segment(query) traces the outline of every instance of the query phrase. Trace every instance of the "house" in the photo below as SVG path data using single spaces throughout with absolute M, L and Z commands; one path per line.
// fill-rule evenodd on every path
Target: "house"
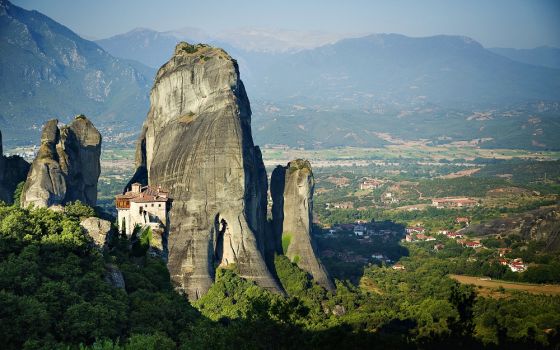
M 518 258 L 519 259 L 514 259 L 513 261 L 508 264 L 508 266 L 512 272 L 522 272 L 527 270 L 527 265 L 524 264 L 522 260 Z
M 465 242 L 464 245 L 465 246 L 469 248 L 473 248 L 474 249 L 482 247 L 482 244 L 478 241 L 467 241 L 469 242 Z
M 432 236 L 428 236 L 423 240 L 428 241 L 435 241 L 436 239 L 436 238 Z
M 472 207 L 478 205 L 477 201 L 473 199 L 465 197 L 446 197 L 442 198 L 432 198 L 432 206 L 439 208 L 451 208 Z
M 470 219 L 467 217 L 457 217 L 455 220 L 456 223 L 461 224 L 466 224 L 464 225 L 469 226 L 470 222 Z
M 360 237 L 364 235 L 367 231 L 366 227 L 362 225 L 356 225 L 354 228 L 354 233 L 355 235 Z
M 463 238 L 463 235 L 459 233 L 455 232 L 448 232 L 446 235 L 448 238 L 453 239 Z
M 435 244 L 433 249 L 437 252 L 443 250 L 445 246 L 442 244 Z
M 450 232 L 447 230 L 440 230 L 436 233 L 439 235 L 446 235 Z
M 351 202 L 343 202 L 339 203 L 336 203 L 332 204 L 335 209 L 352 209 L 354 208 L 354 204 Z
M 413 242 L 414 240 L 415 239 L 411 236 L 413 235 L 407 234 L 405 237 L 405 241 L 408 242 Z
M 507 266 L 508 266 L 509 263 L 507 259 L 502 258 L 501 257 L 498 261 L 500 265 Z
M 416 227 L 408 227 L 406 228 L 406 232 L 410 234 L 424 234 L 426 230 L 425 229 L 425 228 L 418 226 L 414 226 Z
M 396 270 L 405 270 L 405 266 L 400 263 L 397 263 L 391 267 L 393 268 L 391 269 Z
M 143 227 L 148 226 L 154 229 L 166 229 L 168 225 L 168 215 L 171 208 L 172 199 L 168 196 L 168 192 L 159 186 L 154 187 L 150 186 L 143 186 L 139 183 L 135 183 L 131 185 L 131 190 L 116 196 L 115 201 L 118 214 L 118 223 L 119 231 L 129 236 L 131 235 L 136 225 Z
M 382 201 L 384 202 L 397 203 L 400 201 L 394 195 L 393 197 L 393 193 L 389 192 L 387 192 L 383 194 Z
M 422 234 L 417 234 L 416 237 L 417 240 L 424 240 L 428 237 L 426 235 Z
M 365 179 L 360 185 L 360 189 L 363 190 L 377 189 L 383 185 L 383 182 L 373 179 Z

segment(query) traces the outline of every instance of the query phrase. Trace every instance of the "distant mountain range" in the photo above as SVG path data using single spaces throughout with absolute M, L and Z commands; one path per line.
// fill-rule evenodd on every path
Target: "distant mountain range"
M 174 48 L 178 41 L 186 41 L 192 43 L 208 43 L 214 46 L 223 47 L 246 53 L 265 53 L 272 54 L 293 53 L 306 49 L 310 49 L 335 42 L 349 36 L 313 31 L 300 31 L 278 30 L 251 28 L 242 28 L 223 32 L 211 35 L 198 28 L 186 27 L 179 30 L 160 32 L 146 28 L 137 28 L 129 32 L 96 41 L 99 45 L 114 56 L 124 58 L 136 60 L 150 67 L 158 68 L 169 59 Z
M 178 41 L 197 42 L 207 42 L 209 38 L 205 33 L 197 29 L 186 28 L 180 31 L 160 32 L 148 29 L 140 28 L 135 29 L 135 30 L 109 38 L 95 41 L 99 46 L 116 57 L 132 59 L 154 68 L 158 68 L 172 56 L 173 50 Z
M 342 40 L 336 43 L 270 60 L 269 65 L 259 61 L 253 64 L 254 60 L 263 60 L 262 56 L 246 55 L 250 71 L 249 89 L 254 88 L 254 97 L 269 99 L 290 99 L 300 103 L 305 100 L 357 108 L 364 108 L 379 103 L 391 103 L 403 105 L 425 102 L 443 107 L 464 108 L 495 107 L 539 100 L 560 100 L 560 70 L 518 63 L 489 51 L 470 38 L 444 35 L 421 38 L 412 38 L 395 34 L 379 34 L 366 37 Z
M 220 42 L 215 39 L 206 37 L 209 41 L 222 47 L 239 60 L 244 80 L 249 89 L 251 98 L 279 101 L 291 100 L 296 103 L 311 102 L 334 105 L 348 105 L 361 108 L 373 104 L 384 103 L 413 104 L 424 101 L 444 107 L 464 108 L 501 106 L 540 100 L 560 100 L 560 74 L 558 70 L 549 68 L 554 62 L 554 50 L 534 49 L 533 60 L 546 64 L 532 65 L 523 63 L 512 54 L 501 55 L 489 50 L 470 38 L 444 35 L 421 38 L 413 38 L 395 34 L 377 34 L 358 38 L 343 39 L 335 43 L 300 51 L 264 50 L 260 52 L 253 47 L 249 49 L 232 45 L 234 34 L 229 42 Z M 157 68 L 167 60 L 178 39 L 197 41 L 205 37 L 186 34 L 182 36 L 172 32 L 161 33 L 145 29 L 141 29 L 97 42 L 113 55 L 136 60 Z M 278 39 L 271 35 L 268 48 Z M 265 39 L 255 34 L 261 40 Z
M 4 132 L 5 143 L 10 144 L 37 142 L 40 128 L 45 119 L 57 118 L 62 121 L 68 121 L 78 114 L 85 114 L 92 119 L 97 126 L 104 125 L 108 128 L 139 126 L 148 109 L 148 92 L 152 82 L 153 70 L 139 63 L 113 57 L 93 42 L 83 39 L 64 26 L 36 11 L 28 11 L 16 6 L 5 0 L 0 0 L 0 110 L 0 127 Z
M 519 147 L 537 149 L 560 149 L 560 142 L 556 136 L 560 130 L 560 70 L 557 63 L 558 48 L 537 48 L 533 50 L 487 49 L 468 37 L 441 35 L 416 39 L 396 34 L 378 34 L 340 40 L 335 36 L 323 33 L 305 33 L 246 29 L 213 36 L 195 28 L 164 32 L 141 29 L 94 42 L 83 39 L 68 29 L 36 11 L 27 11 L 0 0 L 0 46 L 2 50 L 0 74 L 0 127 L 16 129 L 11 137 L 21 140 L 29 130 L 36 130 L 43 121 L 54 116 L 68 118 L 77 113 L 88 114 L 104 135 L 124 133 L 132 139 L 148 109 L 148 95 L 156 69 L 170 58 L 177 41 L 206 42 L 223 48 L 239 62 L 241 75 L 252 103 L 255 142 L 307 147 L 357 146 L 377 146 L 401 140 L 422 139 L 435 143 L 457 142 L 478 142 L 481 147 Z M 23 120 L 26 129 L 19 138 L 16 127 L 21 128 Z M 9 133 L 5 143 L 10 144 Z
M 532 49 L 524 49 L 502 48 L 489 48 L 490 51 L 509 58 L 515 61 L 528 64 L 558 69 L 560 69 L 560 48 L 546 46 L 543 46 Z

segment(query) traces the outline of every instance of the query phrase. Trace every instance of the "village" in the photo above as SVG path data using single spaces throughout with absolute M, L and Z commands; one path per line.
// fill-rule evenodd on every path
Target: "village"
M 366 256 L 358 254 L 352 250 L 336 253 L 331 250 L 321 252 L 322 258 L 336 258 L 347 263 L 360 263 L 364 265 L 370 263 L 379 263 L 390 266 L 395 270 L 406 270 L 405 266 L 396 260 L 388 257 L 382 247 L 393 242 L 398 242 L 405 247 L 409 244 L 418 244 L 431 241 L 429 248 L 434 254 L 444 251 L 449 244 L 457 245 L 465 249 L 470 249 L 474 252 L 485 251 L 491 251 L 495 263 L 508 267 L 511 272 L 525 272 L 529 266 L 519 257 L 511 257 L 512 248 L 493 248 L 484 246 L 479 239 L 469 238 L 460 228 L 456 230 L 440 229 L 433 233 L 421 226 L 415 226 L 405 227 L 390 221 L 368 222 L 359 220 L 353 223 L 336 224 L 326 230 L 320 235 L 322 239 L 331 239 L 339 237 L 351 238 L 361 245 L 371 247 L 371 253 Z M 455 222 L 468 228 L 470 221 L 465 217 L 456 217 Z M 476 261 L 476 257 L 469 257 L 470 261 Z
M 375 206 L 382 206 L 411 211 L 424 209 L 429 206 L 439 209 L 468 208 L 476 207 L 480 205 L 480 199 L 464 196 L 456 196 L 434 197 L 424 194 L 418 190 L 416 183 L 408 181 L 400 181 L 396 182 L 392 180 L 366 177 L 362 177 L 359 181 L 355 194 L 359 197 L 370 198 L 372 193 L 374 196 L 371 200 L 371 204 Z M 355 209 L 359 211 L 367 210 L 368 206 L 362 201 L 338 201 L 325 203 L 326 210 L 335 209 Z M 338 189 L 346 189 L 352 192 L 353 188 L 352 181 L 343 176 L 329 176 L 324 180 Z M 320 189 L 319 195 L 326 190 Z
M 424 227 L 420 221 L 406 227 L 396 224 L 391 221 L 373 221 L 357 220 L 352 223 L 337 223 L 325 228 L 324 238 L 334 237 L 338 235 L 345 235 L 361 241 L 370 242 L 374 239 L 378 242 L 386 242 L 390 240 L 399 240 L 403 245 L 431 242 L 431 251 L 436 254 L 445 250 L 447 245 L 452 243 L 466 249 L 472 249 L 473 252 L 495 250 L 493 254 L 495 263 L 508 267 L 511 272 L 525 272 L 528 267 L 520 257 L 505 256 L 512 251 L 508 247 L 500 250 L 484 246 L 481 240 L 465 233 L 465 229 L 471 224 L 471 218 L 464 216 L 457 216 L 453 219 L 453 228 L 447 227 L 429 229 Z M 466 196 L 454 196 L 423 198 L 423 204 L 415 204 L 399 208 L 398 204 L 402 197 L 402 183 L 399 185 L 384 179 L 363 177 L 359 182 L 359 192 L 376 193 L 381 202 L 377 202 L 373 205 L 389 206 L 395 210 L 415 211 L 429 207 L 442 210 L 462 210 L 476 207 L 480 205 L 479 200 Z M 338 258 L 346 262 L 367 263 L 380 263 L 389 265 L 396 270 L 405 270 L 405 266 L 399 262 L 396 263 L 385 254 L 373 247 L 371 254 L 366 257 L 357 255 L 352 252 L 340 253 Z M 326 202 L 324 209 L 330 212 L 334 210 L 361 211 L 367 209 L 352 201 L 342 201 L 338 202 Z M 349 188 L 352 184 L 343 177 L 332 176 L 326 179 L 340 189 Z M 328 257 L 332 257 L 333 252 L 327 252 Z

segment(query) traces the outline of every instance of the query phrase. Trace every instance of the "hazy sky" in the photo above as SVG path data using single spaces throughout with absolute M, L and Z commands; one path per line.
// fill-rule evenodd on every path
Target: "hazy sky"
M 253 27 L 298 30 L 315 30 L 336 33 L 399 33 L 411 36 L 426 36 L 438 34 L 457 34 L 472 37 L 487 47 L 505 47 L 530 48 L 542 45 L 560 46 L 560 0 L 370 0 L 203 0 L 13 0 L 14 4 L 25 8 L 38 10 L 86 37 L 103 38 L 122 33 L 137 27 L 144 27 L 162 31 L 188 27 L 197 27 L 211 33 L 242 27 Z

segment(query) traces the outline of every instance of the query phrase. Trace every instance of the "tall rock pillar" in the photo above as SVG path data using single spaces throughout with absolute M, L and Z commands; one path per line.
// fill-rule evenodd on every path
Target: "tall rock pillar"
M 271 193 L 273 201 L 272 213 L 273 217 L 273 229 L 276 241 L 277 251 L 282 252 L 302 269 L 310 273 L 317 283 L 330 290 L 335 288 L 325 269 L 317 257 L 311 234 L 313 199 L 314 179 L 310 163 L 306 160 L 297 159 L 288 163 L 286 167 L 279 166 L 273 171 L 271 181 Z
M 263 192 L 262 183 L 262 161 L 259 150 L 254 146 L 251 131 L 251 110 L 244 86 L 239 77 L 238 64 L 225 51 L 206 45 L 191 45 L 183 42 L 178 44 L 172 58 L 158 70 L 150 97 L 151 106 L 137 148 L 137 179 L 147 178 L 148 185 L 160 185 L 170 191 L 173 203 L 170 213 L 170 227 L 168 239 L 168 267 L 175 285 L 187 293 L 190 299 L 196 299 L 205 294 L 213 282 L 217 266 L 235 268 L 241 276 L 255 281 L 260 285 L 271 290 L 280 291 L 279 286 L 267 269 L 260 248 L 265 208 L 261 208 Z

